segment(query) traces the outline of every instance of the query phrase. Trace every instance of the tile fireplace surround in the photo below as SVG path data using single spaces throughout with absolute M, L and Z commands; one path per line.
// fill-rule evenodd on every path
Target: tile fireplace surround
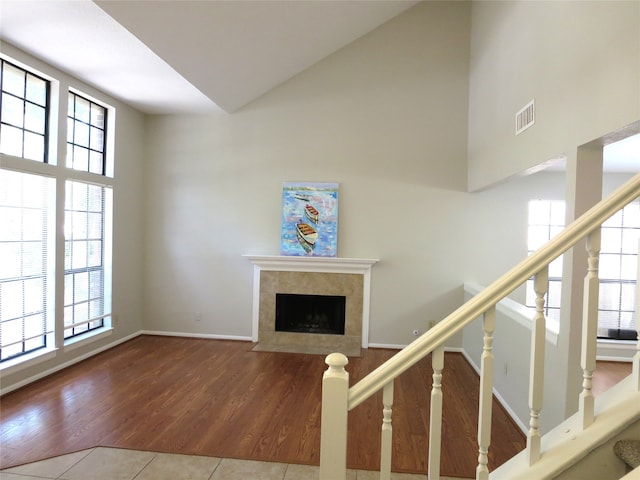
M 371 259 L 321 257 L 270 256 L 245 255 L 254 265 L 252 332 L 252 340 L 258 343 L 256 350 L 327 354 L 333 352 L 340 352 L 351 356 L 360 355 L 360 348 L 368 348 L 370 284 L 371 267 L 379 260 Z M 276 293 L 284 293 L 318 295 L 342 295 L 346 297 L 345 320 L 345 335 L 308 333 L 278 332 L 275 329 L 275 307 Z

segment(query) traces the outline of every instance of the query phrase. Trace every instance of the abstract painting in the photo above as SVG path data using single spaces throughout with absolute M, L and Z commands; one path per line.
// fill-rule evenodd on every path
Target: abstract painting
M 282 205 L 281 255 L 292 256 L 314 256 L 337 257 L 338 196 L 338 183 L 286 182 L 283 184 Z

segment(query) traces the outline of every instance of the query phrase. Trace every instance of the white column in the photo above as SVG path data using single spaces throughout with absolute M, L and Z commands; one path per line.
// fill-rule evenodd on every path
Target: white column
M 583 293 L 583 282 L 587 266 L 585 245 L 581 242 L 563 255 L 562 294 L 562 305 L 560 315 L 560 333 L 558 337 L 558 351 L 554 364 L 556 381 L 559 386 L 558 393 L 564 395 L 556 400 L 562 406 L 553 405 L 554 414 L 560 414 L 561 418 L 553 417 L 551 421 L 560 421 L 577 412 L 579 394 L 581 390 L 581 376 L 576 374 L 580 369 L 581 343 L 581 328 Z M 602 167 L 603 155 L 602 147 L 597 145 L 592 147 L 579 147 L 567 158 L 566 179 L 566 219 L 567 225 L 584 213 L 602 199 Z

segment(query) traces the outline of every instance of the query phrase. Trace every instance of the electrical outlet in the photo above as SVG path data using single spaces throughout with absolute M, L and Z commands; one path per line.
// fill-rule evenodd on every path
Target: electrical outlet
M 420 330 L 414 329 L 412 333 L 414 337 L 415 336 L 418 336 L 420 332 L 418 331 Z
M 200 311 L 196 311 L 194 317 L 194 318 L 196 322 L 200 322 L 202 318 L 201 313 Z

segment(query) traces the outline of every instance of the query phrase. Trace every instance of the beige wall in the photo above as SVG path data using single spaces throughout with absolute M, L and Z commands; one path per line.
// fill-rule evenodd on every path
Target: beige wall
M 251 335 L 252 266 L 241 254 L 279 254 L 281 191 L 283 181 L 331 181 L 340 183 L 338 256 L 381 259 L 372 271 L 371 343 L 399 345 L 412 341 L 412 329 L 425 330 L 429 320 L 441 318 L 461 302 L 466 238 L 459 233 L 464 230 L 466 209 L 470 203 L 466 190 L 466 130 L 468 78 L 469 4 L 458 2 L 425 2 L 329 57 L 232 115 L 155 117 L 150 122 L 147 163 L 147 241 L 145 247 L 146 329 L 247 337 Z M 203 313 L 201 322 L 194 321 L 195 310 Z
M 560 1 L 548 2 L 526 1 L 483 1 L 472 3 L 469 123 L 469 190 L 477 190 L 522 172 L 543 162 L 574 152 L 578 146 L 640 120 L 640 1 Z M 515 135 L 515 113 L 534 97 L 536 102 L 536 124 L 520 135 Z

